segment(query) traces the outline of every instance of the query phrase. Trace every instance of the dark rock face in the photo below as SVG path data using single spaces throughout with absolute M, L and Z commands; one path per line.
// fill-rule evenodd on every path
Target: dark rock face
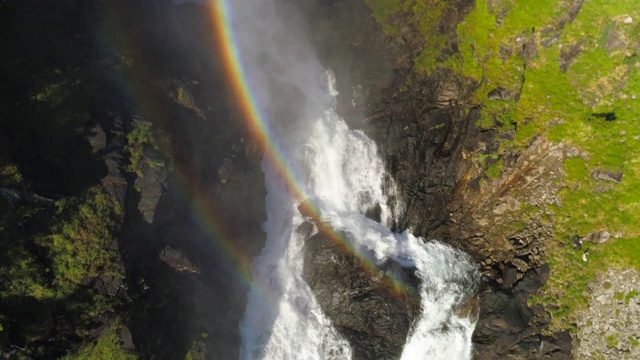
M 549 316 L 539 305 L 529 309 L 527 301 L 547 279 L 549 270 L 547 265 L 536 271 L 530 271 L 511 291 L 486 288 L 484 293 L 480 297 L 480 319 L 477 323 L 473 338 L 475 345 L 476 358 L 486 360 L 510 358 L 519 359 L 532 359 L 536 358 L 555 359 L 571 359 L 571 335 L 567 332 L 554 333 L 549 336 L 540 334 L 550 320 Z
M 200 270 L 192 264 L 190 260 L 180 251 L 170 247 L 171 246 L 167 246 L 159 253 L 159 258 L 168 265 L 174 269 L 179 272 L 190 273 L 194 273 L 199 274 Z
M 133 111 L 125 119 L 127 127 L 136 121 L 150 121 L 158 148 L 146 146 L 142 154 L 144 160 L 138 174 L 129 174 L 126 207 L 126 218 L 119 239 L 127 270 L 127 285 L 131 299 L 127 325 L 140 358 L 183 359 L 194 343 L 206 353 L 206 358 L 237 359 L 240 344 L 239 323 L 245 310 L 247 282 L 228 260 L 229 255 L 221 244 L 234 247 L 247 263 L 263 246 L 264 234 L 260 226 L 266 217 L 264 204 L 265 194 L 263 175 L 260 169 L 261 149 L 246 130 L 241 115 L 234 108 L 235 98 L 227 92 L 216 41 L 213 37 L 211 19 L 206 8 L 190 3 L 175 7 L 171 1 L 144 0 L 139 2 L 119 1 L 113 6 L 125 28 L 136 29 L 129 45 L 137 48 L 136 63 L 143 64 L 145 71 L 131 71 L 131 80 L 146 89 L 141 94 L 146 102 L 155 105 L 147 112 Z M 216 221 L 224 231 L 218 234 L 211 225 Z
M 408 28 L 402 30 L 402 35 L 385 36 L 381 30 L 363 20 L 375 21 L 357 5 L 339 0 L 331 3 L 330 8 L 340 13 L 333 22 L 333 32 L 346 34 L 322 60 L 335 72 L 339 94 L 337 111 L 349 121 L 351 126 L 361 128 L 376 142 L 406 206 L 404 213 L 393 227 L 398 230 L 410 228 L 415 235 L 443 240 L 465 250 L 481 264 L 486 280 L 480 302 L 482 310 L 474 338 L 477 359 L 500 359 L 567 358 L 571 352 L 571 336 L 567 333 L 542 335 L 548 324 L 548 314 L 540 308 L 528 308 L 527 301 L 545 280 L 543 240 L 551 234 L 548 229 L 538 223 L 527 224 L 526 228 L 509 234 L 493 233 L 505 225 L 509 216 L 520 209 L 520 202 L 514 199 L 514 193 L 526 193 L 531 203 L 542 202 L 552 198 L 558 189 L 551 188 L 553 174 L 561 173 L 558 167 L 572 150 L 537 139 L 522 155 L 509 154 L 504 160 L 506 176 L 487 185 L 482 168 L 474 158 L 496 152 L 500 140 L 513 138 L 513 133 L 480 128 L 475 124 L 480 117 L 480 109 L 473 106 L 470 96 L 477 84 L 443 69 L 437 70 L 428 76 L 415 76 L 411 71 L 412 63 L 404 60 L 414 59 L 421 44 Z M 493 99 L 518 99 L 520 89 L 498 89 L 487 95 Z M 471 6 L 471 2 L 459 1 L 450 17 L 453 25 L 460 21 Z M 519 49 L 525 60 L 533 57 L 537 50 L 535 42 Z M 361 50 L 362 43 L 372 49 L 389 49 L 385 56 L 376 56 Z M 329 40 L 318 40 L 322 48 L 334 38 L 320 26 L 316 36 L 327 36 Z M 579 49 L 579 43 L 564 59 L 567 64 Z M 397 24 L 407 25 L 411 23 L 397 14 Z M 615 181 L 620 175 L 607 174 L 605 181 Z M 372 78 L 352 69 L 367 69 Z M 336 53 L 349 60 L 341 63 Z M 440 31 L 455 31 L 455 25 Z M 375 85 L 371 78 L 381 79 Z M 326 312 L 333 321 L 332 312 Z
M 420 297 L 418 291 L 418 281 L 412 270 L 402 268 L 395 262 L 389 261 L 380 268 L 372 267 L 363 260 L 343 249 L 334 239 L 336 235 L 332 229 L 324 228 L 306 240 L 303 277 L 312 289 L 324 312 L 332 321 L 335 327 L 342 336 L 348 340 L 352 347 L 354 359 L 392 359 L 400 356 L 410 327 L 420 312 Z M 390 279 L 406 284 L 401 291 L 395 290 Z

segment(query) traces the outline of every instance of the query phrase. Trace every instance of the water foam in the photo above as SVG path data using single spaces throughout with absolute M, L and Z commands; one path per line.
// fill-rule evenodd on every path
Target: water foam
M 427 243 L 408 232 L 394 233 L 387 227 L 403 207 L 398 201 L 396 186 L 386 172 L 375 143 L 361 131 L 351 130 L 333 109 L 336 94 L 333 74 L 324 72 L 311 55 L 299 53 L 311 49 L 300 36 L 291 36 L 292 31 L 285 26 L 282 17 L 268 1 L 233 1 L 233 14 L 238 19 L 234 28 L 245 67 L 257 100 L 266 109 L 273 108 L 270 126 L 287 166 L 298 181 L 302 191 L 318 205 L 324 219 L 336 229 L 350 233 L 354 249 L 372 255 L 379 264 L 394 258 L 403 266 L 415 268 L 421 283 L 420 287 L 422 314 L 410 330 L 402 359 L 469 359 L 471 355 L 471 336 L 474 326 L 473 320 L 457 314 L 454 308 L 472 294 L 476 286 L 477 272 L 466 254 L 433 240 Z M 262 163 L 267 188 L 266 207 L 268 218 L 264 225 L 267 238 L 264 249 L 252 264 L 253 284 L 248 295 L 248 304 L 241 326 L 242 343 L 241 359 L 351 359 L 351 347 L 338 333 L 324 314 L 310 289 L 302 278 L 304 251 L 304 237 L 295 231 L 304 220 L 297 210 L 298 200 L 277 169 L 266 159 Z M 302 103 L 290 104 L 273 90 L 273 84 L 292 84 L 300 92 Z M 363 214 L 375 206 L 380 206 L 381 222 L 375 222 Z M 275 117 L 289 106 L 297 116 L 283 120 Z

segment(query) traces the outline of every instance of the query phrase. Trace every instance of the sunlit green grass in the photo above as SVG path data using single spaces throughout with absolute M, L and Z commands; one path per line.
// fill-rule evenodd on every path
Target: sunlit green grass
M 439 68 L 446 68 L 476 82 L 477 89 L 471 100 L 482 107 L 480 120 L 475 124 L 484 129 L 516 129 L 514 140 L 501 143 L 499 152 L 491 157 L 522 151 L 537 136 L 578 148 L 584 156 L 567 159 L 564 165 L 565 185 L 559 194 L 560 204 L 552 206 L 555 237 L 546 243 L 551 275 L 543 290 L 534 300 L 546 304 L 553 314 L 553 327 L 571 327 L 577 311 L 587 308 L 589 299 L 587 283 L 608 268 L 640 268 L 640 53 L 640 7 L 635 1 L 615 0 L 586 0 L 574 21 L 558 26 L 569 14 L 566 2 L 546 1 L 505 0 L 494 6 L 485 0 L 477 0 L 475 6 L 457 28 L 457 52 L 443 51 L 446 46 L 442 40 L 427 48 L 416 58 L 414 68 L 417 74 L 429 75 Z M 619 237 L 605 243 L 590 246 L 588 263 L 582 261 L 582 250 L 574 250 L 569 241 L 575 235 L 582 236 L 604 229 Z M 389 13 L 410 10 L 406 2 L 367 0 L 374 10 L 374 17 L 384 25 Z M 623 180 L 619 183 L 592 179 L 593 170 L 622 171 Z M 487 94 L 496 87 L 516 92 L 521 88 L 519 99 L 487 100 Z M 564 72 L 560 70 L 562 48 L 576 45 L 581 49 Z M 537 40 L 536 55 L 526 63 L 519 50 L 528 39 Z M 500 176 L 502 164 L 499 160 L 486 167 L 485 174 L 490 180 Z M 421 27 L 425 38 L 443 37 L 432 28 Z M 432 14 L 440 14 L 444 1 L 424 4 L 433 8 Z M 608 121 L 593 114 L 615 113 L 615 120 Z M 614 48 L 608 45 L 611 34 L 615 34 L 619 46 Z

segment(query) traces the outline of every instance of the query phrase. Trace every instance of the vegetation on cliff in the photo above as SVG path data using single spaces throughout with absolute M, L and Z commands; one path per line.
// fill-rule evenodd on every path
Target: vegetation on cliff
M 109 129 L 112 124 L 114 104 L 123 101 L 115 87 L 115 74 L 122 60 L 105 47 L 97 33 L 103 17 L 102 8 L 94 2 L 72 1 L 63 3 L 36 1 L 31 3 L 3 2 L 0 6 L 0 41 L 6 50 L 0 62 L 0 70 L 3 80 L 0 86 L 0 110 L 3 114 L 0 127 L 0 352 L 12 358 L 57 358 L 96 338 L 96 329 L 106 323 L 128 301 L 123 288 L 124 271 L 115 239 L 122 213 L 122 206 L 99 184 L 106 171 L 102 152 L 87 140 L 89 129 L 97 124 Z
M 545 304 L 552 314 L 554 329 L 574 327 L 576 312 L 585 309 L 589 301 L 587 282 L 610 267 L 640 268 L 640 228 L 635 218 L 640 206 L 639 188 L 640 130 L 636 122 L 640 115 L 640 9 L 630 1 L 502 1 L 478 0 L 449 36 L 441 33 L 449 6 L 445 1 L 368 0 L 374 16 L 390 35 L 417 30 L 423 37 L 423 50 L 415 57 L 413 69 L 416 77 L 428 77 L 443 70 L 470 80 L 474 87 L 473 95 L 468 100 L 470 107 L 481 107 L 481 116 L 475 125 L 502 138 L 498 150 L 483 157 L 495 160 L 482 162 L 488 182 L 499 177 L 506 157 L 522 153 L 535 138 L 542 137 L 556 143 L 561 142 L 577 150 L 564 161 L 564 180 L 556 202 L 544 208 L 525 206 L 519 221 L 529 219 L 534 211 L 551 218 L 555 235 L 546 244 L 551 271 L 549 280 L 535 301 Z M 584 244 L 582 249 L 575 249 L 569 240 L 603 230 L 611 233 L 611 240 L 602 244 Z M 412 29 L 403 29 L 399 19 L 408 19 Z M 583 251 L 589 247 L 588 261 L 583 261 Z
M 121 345 L 121 339 L 119 333 L 122 327 L 118 324 L 115 324 L 108 329 L 98 340 L 85 346 L 76 354 L 68 354 L 60 360 L 136 360 L 137 356 L 133 352 L 123 349 Z

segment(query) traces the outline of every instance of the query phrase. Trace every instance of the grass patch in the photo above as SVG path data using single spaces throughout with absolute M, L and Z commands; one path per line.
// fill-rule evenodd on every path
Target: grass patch
M 96 277 L 100 272 L 107 272 L 117 276 L 122 276 L 117 269 L 113 268 L 113 260 L 119 256 L 110 246 L 114 239 L 112 234 L 115 230 L 114 213 L 110 206 L 107 195 L 98 188 L 92 188 L 83 199 L 67 199 L 57 203 L 60 221 L 53 226 L 53 233 L 41 241 L 49 250 L 52 261 L 53 282 L 60 296 L 68 295 L 88 279 Z
M 501 158 L 495 163 L 488 168 L 486 169 L 485 174 L 488 178 L 493 179 L 498 179 L 502 174 L 502 170 L 504 166 L 504 159 Z
M 116 324 L 109 331 L 103 335 L 94 343 L 88 345 L 83 348 L 76 354 L 71 354 L 62 358 L 62 360 L 136 360 L 137 356 L 133 353 L 122 348 L 120 344 L 120 337 L 119 335 L 120 325 Z
M 145 165 L 152 167 L 162 166 L 165 162 L 157 160 L 155 161 L 145 156 L 145 149 L 150 148 L 156 150 L 160 149 L 153 132 L 152 125 L 149 121 L 135 121 L 133 130 L 127 134 L 127 144 L 124 149 L 130 154 L 128 170 L 135 173 L 139 176 L 143 176 L 143 169 Z
M 618 338 L 619 340 L 619 335 L 617 334 L 613 334 L 611 335 L 606 337 L 605 340 L 607 347 L 611 348 L 615 348 L 618 347 L 619 343 Z
M 484 168 L 488 156 L 524 150 L 534 138 L 541 136 L 579 149 L 586 156 L 567 159 L 563 165 L 566 175 L 563 189 L 558 195 L 561 205 L 551 206 L 555 239 L 547 243 L 548 260 L 551 271 L 549 280 L 534 300 L 545 304 L 552 314 L 552 329 L 574 327 L 576 312 L 587 308 L 590 298 L 587 283 L 609 268 L 640 268 L 640 223 L 636 220 L 640 211 L 640 91 L 640 59 L 636 46 L 640 33 L 640 8 L 633 2 L 594 0 L 585 2 L 574 20 L 558 28 L 561 19 L 569 15 L 568 2 L 511 0 L 496 3 L 485 0 L 477 0 L 472 10 L 457 27 L 456 36 L 457 51 L 448 48 L 446 40 L 434 27 L 422 26 L 417 27 L 435 45 L 427 47 L 416 57 L 414 70 L 419 74 L 428 74 L 438 67 L 447 68 L 461 76 L 472 79 L 478 86 L 470 101 L 483 108 L 476 126 L 486 129 L 497 127 L 499 131 L 516 131 L 513 140 L 501 143 L 499 154 L 475 156 Z M 569 241 L 574 235 L 582 236 L 605 229 L 617 237 L 602 244 L 590 245 L 588 262 L 582 262 L 582 251 L 573 249 Z M 420 13 L 409 6 L 410 2 L 369 0 L 375 18 L 384 24 L 392 13 L 412 10 L 415 22 Z M 623 173 L 620 183 L 593 178 L 593 171 L 611 171 Z M 489 178 L 499 178 L 504 163 L 497 162 L 485 170 Z M 495 89 L 502 89 L 504 93 L 514 95 L 488 101 L 488 93 Z M 431 9 L 447 9 L 441 2 L 427 2 Z M 567 50 L 575 46 L 575 54 L 568 57 Z M 634 19 L 631 24 L 623 22 L 629 15 Z

